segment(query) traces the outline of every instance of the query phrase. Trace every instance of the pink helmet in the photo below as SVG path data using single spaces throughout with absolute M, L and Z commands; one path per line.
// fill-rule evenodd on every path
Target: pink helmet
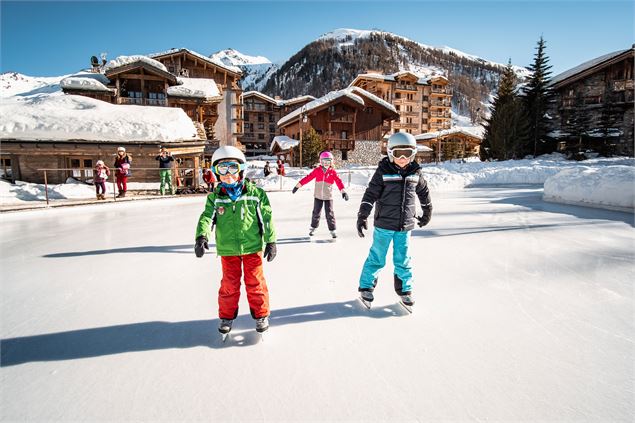
M 325 151 L 321 153 L 319 157 L 320 160 L 324 159 L 328 159 L 333 160 L 334 158 L 333 154 L 332 153 L 328 151 Z

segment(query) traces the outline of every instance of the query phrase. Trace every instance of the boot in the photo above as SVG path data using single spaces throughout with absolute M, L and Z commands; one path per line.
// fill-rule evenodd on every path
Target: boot
M 330 230 L 330 233 L 333 239 L 337 238 L 336 230 L 332 230 L 331 232 Z
M 374 296 L 372 291 L 368 290 L 364 290 L 360 291 L 360 296 L 363 300 L 368 302 L 370 303 L 374 300 Z
M 96 194 L 96 199 L 99 200 L 101 199 L 101 194 Z
M 310 227 L 309 236 L 313 236 L 315 231 L 318 228 Z
M 403 295 L 399 295 L 400 298 L 404 305 L 409 306 L 413 306 L 415 302 L 411 293 L 404 293 Z
M 126 195 L 126 191 L 122 191 L 120 195 L 121 198 L 124 198 Z
M 221 319 L 218 330 L 222 334 L 226 334 L 230 332 L 232 328 L 233 320 L 229 319 Z
M 256 331 L 260 333 L 265 332 L 269 327 L 269 320 L 267 316 L 256 319 Z

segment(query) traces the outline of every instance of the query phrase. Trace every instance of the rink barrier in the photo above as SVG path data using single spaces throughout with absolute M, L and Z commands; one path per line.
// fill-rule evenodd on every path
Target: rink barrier
M 45 199 L 47 207 L 50 205 L 48 182 L 48 178 L 47 171 L 53 171 L 57 172 L 62 171 L 79 171 L 86 170 L 88 169 L 66 168 L 41 168 L 36 171 L 43 171 L 45 190 Z M 111 176 L 112 190 L 111 189 L 113 201 L 117 202 L 117 191 L 115 170 L 111 169 Z M 341 179 L 344 174 L 346 174 L 346 188 L 349 188 L 351 184 L 352 172 L 347 169 L 342 169 L 337 171 Z M 284 180 L 289 177 L 278 175 L 279 183 L 279 188 L 277 191 L 290 191 L 293 189 L 284 189 Z M 154 167 L 152 168 L 138 168 L 134 167 L 133 171 L 159 171 L 163 169 Z M 184 171 L 201 169 L 200 167 L 198 168 L 178 168 L 178 171 Z M 175 181 L 179 178 L 174 178 L 174 168 L 172 168 L 173 172 L 173 179 L 175 184 L 179 184 Z M 197 179 L 196 184 L 197 187 L 202 186 Z M 313 169 L 309 169 L 310 172 Z

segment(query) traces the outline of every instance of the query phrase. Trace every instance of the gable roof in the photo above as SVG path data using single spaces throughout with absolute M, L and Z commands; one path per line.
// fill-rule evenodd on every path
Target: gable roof
M 174 48 L 163 52 L 153 53 L 147 56 L 155 59 L 182 53 L 188 54 L 198 59 L 220 68 L 234 74 L 238 76 L 242 76 L 242 70 L 237 67 L 225 64 L 219 60 L 208 57 L 189 49 L 185 48 Z
M 358 87 L 349 87 L 341 90 L 332 91 L 324 96 L 310 102 L 300 108 L 293 111 L 280 119 L 277 123 L 278 126 L 282 126 L 289 123 L 299 118 L 302 113 L 306 113 L 312 110 L 318 110 L 323 108 L 340 98 L 347 98 L 357 103 L 362 106 L 366 106 L 365 98 L 392 112 L 395 116 L 397 113 L 395 107 L 378 97 Z
M 216 83 L 213 79 L 201 78 L 195 78 L 177 77 L 179 85 L 168 87 L 167 93 L 170 97 L 193 98 L 199 98 L 207 100 L 217 100 L 221 101 L 222 97 Z
M 439 75 L 423 75 L 410 71 L 401 71 L 390 74 L 368 73 L 358 74 L 354 80 L 348 86 L 354 86 L 354 84 L 360 80 L 369 79 L 392 82 L 396 82 L 399 77 L 406 75 L 411 75 L 417 78 L 416 84 L 421 85 L 428 85 L 431 79 L 435 79 L 439 77 L 444 78 L 443 76 Z
M 105 69 L 105 76 L 109 78 L 112 76 L 129 71 L 134 69 L 141 68 L 149 72 L 167 79 L 172 83 L 176 85 L 177 81 L 176 76 L 168 72 L 164 65 L 157 61 L 145 56 L 135 55 L 137 56 L 121 56 L 109 62 L 104 69 Z
M 556 88 L 566 85 L 586 76 L 591 73 L 599 70 L 614 63 L 622 60 L 630 55 L 633 56 L 634 48 L 612 52 L 598 57 L 597 57 L 559 74 L 552 78 L 549 84 L 555 88 Z

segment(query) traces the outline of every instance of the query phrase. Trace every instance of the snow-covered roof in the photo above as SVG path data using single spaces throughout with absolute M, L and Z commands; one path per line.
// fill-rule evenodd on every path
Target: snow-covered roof
M 67 90 L 77 90 L 94 91 L 114 93 L 115 90 L 107 87 L 106 85 L 110 83 L 109 79 L 104 75 L 100 73 L 81 72 L 79 73 L 65 78 L 60 81 L 60 88 Z
M 216 83 L 213 79 L 177 77 L 179 85 L 168 87 L 167 94 L 173 97 L 186 97 L 197 98 L 212 99 L 221 98 L 220 92 Z
M 440 131 L 429 132 L 417 135 L 415 137 L 416 140 L 425 140 L 432 139 L 453 134 L 457 134 L 460 133 L 475 138 L 482 139 L 482 135 L 477 133 L 478 132 L 476 128 L 460 127 L 456 127 Z
M 299 140 L 296 140 L 284 135 L 280 135 L 275 137 L 274 138 L 271 145 L 270 150 L 273 151 L 275 145 L 278 145 L 279 149 L 283 151 L 288 150 L 298 145 L 299 145 Z
M 357 75 L 357 76 L 349 86 L 353 86 L 358 80 L 363 79 L 369 79 L 380 80 L 392 82 L 396 82 L 398 77 L 408 74 L 412 75 L 418 78 L 416 84 L 424 85 L 428 85 L 431 79 L 444 78 L 447 82 L 447 78 L 442 75 L 431 74 L 429 75 L 423 75 L 419 73 L 412 71 L 401 71 L 390 74 L 366 73 Z
M 138 62 L 142 62 L 152 67 L 164 72 L 168 72 L 166 67 L 161 63 L 147 56 L 141 55 L 134 55 L 130 56 L 120 56 L 108 62 L 108 64 L 104 67 L 104 71 L 107 72 L 120 67 L 132 64 Z
M 262 99 L 278 106 L 280 106 L 280 104 L 281 100 L 278 100 L 258 91 L 247 91 L 242 94 L 243 99 L 253 96 L 259 97 Z
M 149 54 L 149 57 L 153 58 L 171 55 L 176 53 L 185 52 L 194 56 L 200 59 L 209 63 L 237 74 L 242 74 L 242 70 L 240 68 L 223 63 L 221 60 L 214 58 L 205 56 L 192 50 L 185 48 L 175 48 L 162 52 Z
M 569 78 L 586 70 L 594 67 L 608 61 L 629 51 L 633 50 L 632 47 L 631 49 L 621 50 L 606 54 L 590 60 L 579 65 L 575 67 L 563 72 L 553 77 L 550 82 L 550 85 L 555 85 Z
M 417 144 L 417 148 L 418 152 L 429 152 L 433 151 L 433 149 L 427 146 L 421 144 Z
M 80 95 L 65 95 L 60 92 L 48 95 L 37 95 L 26 97 L 6 97 L 0 104 L 0 115 L 4 116 L 0 123 L 0 138 L 30 141 L 45 140 L 79 140 L 109 142 L 170 141 L 192 140 L 197 139 L 196 129 L 192 121 L 181 108 L 126 105 L 116 105 Z
M 324 96 L 310 102 L 300 108 L 293 111 L 280 119 L 277 123 L 279 127 L 299 117 L 301 113 L 305 113 L 329 103 L 341 97 L 346 97 L 358 103 L 363 106 L 367 105 L 362 97 L 362 95 L 374 102 L 396 113 L 397 113 L 395 107 L 391 104 L 372 94 L 358 87 L 349 87 L 344 89 L 330 92 Z
M 313 96 L 309 95 L 302 95 L 304 96 L 300 96 L 285 100 L 281 100 L 279 101 L 281 105 L 289 105 L 294 104 L 298 102 L 305 101 L 311 101 L 317 99 Z

